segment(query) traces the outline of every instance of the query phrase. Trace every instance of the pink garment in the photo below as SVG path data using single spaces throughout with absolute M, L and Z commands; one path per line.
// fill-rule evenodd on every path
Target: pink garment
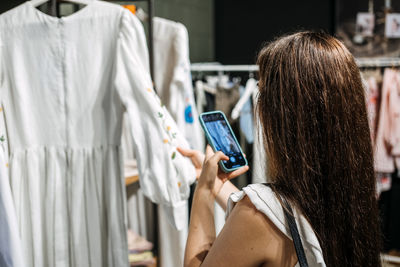
M 152 250 L 153 246 L 153 244 L 145 239 L 145 238 L 141 236 L 129 229 L 128 230 L 127 234 L 128 246 L 129 252 L 134 254 Z
M 377 119 L 379 95 L 379 90 L 377 81 L 375 77 L 372 76 L 367 79 L 366 83 L 367 99 L 367 104 L 369 123 L 371 131 L 371 139 L 373 143 L 374 145 L 375 143 L 376 133 L 377 123 Z
M 394 171 L 396 166 L 400 169 L 400 74 L 396 71 L 392 69 L 385 69 L 383 80 L 380 111 L 379 114 L 379 119 L 376 137 L 375 156 L 375 170 L 378 172 L 383 172 L 390 173 Z
M 392 180 L 391 175 L 391 173 L 376 173 L 376 186 L 377 196 L 379 197 L 381 193 L 387 191 L 391 189 Z

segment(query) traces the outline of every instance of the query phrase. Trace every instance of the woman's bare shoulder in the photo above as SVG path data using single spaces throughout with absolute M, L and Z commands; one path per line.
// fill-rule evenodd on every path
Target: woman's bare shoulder
M 225 225 L 215 241 L 207 257 L 206 262 L 217 264 L 220 266 L 288 266 L 293 267 L 297 261 L 295 252 L 292 241 L 283 234 L 262 212 L 258 211 L 249 198 L 246 196 L 236 204 L 227 220 Z

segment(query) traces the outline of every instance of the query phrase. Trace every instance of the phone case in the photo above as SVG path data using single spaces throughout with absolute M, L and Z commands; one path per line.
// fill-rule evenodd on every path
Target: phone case
M 236 138 L 232 129 L 225 115 L 222 111 L 212 111 L 210 112 L 205 112 L 200 114 L 199 117 L 200 123 L 205 133 L 208 142 L 212 148 L 214 152 L 218 152 L 217 151 L 212 141 L 211 142 L 212 139 L 205 125 L 205 123 L 202 118 L 203 115 L 206 115 L 219 113 L 223 115 L 225 121 L 226 121 L 230 131 L 231 131 L 233 137 L 240 150 L 240 151 L 243 156 L 245 163 L 245 165 L 233 168 L 228 168 L 224 165 L 222 161 L 218 162 L 222 170 L 226 173 L 228 173 L 240 168 L 248 165 L 248 162 L 246 158 L 239 143 Z

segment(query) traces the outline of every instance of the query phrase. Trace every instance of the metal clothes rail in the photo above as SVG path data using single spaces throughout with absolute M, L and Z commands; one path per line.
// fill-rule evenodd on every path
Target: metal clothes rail
M 222 65 L 218 63 L 195 63 L 191 65 L 191 71 L 194 72 L 257 72 L 260 68 L 256 65 Z M 387 67 L 400 67 L 400 58 L 396 57 L 391 58 L 356 58 L 356 63 L 360 68 Z
M 396 57 L 382 57 L 380 58 L 357 58 L 356 60 L 357 64 L 360 68 L 371 67 L 400 67 L 400 58 Z
M 259 70 L 257 69 L 259 69 L 257 65 L 227 65 L 207 64 L 192 64 L 191 67 L 191 71 L 202 72 L 210 71 L 223 72 L 233 71 L 242 72 L 254 72 Z

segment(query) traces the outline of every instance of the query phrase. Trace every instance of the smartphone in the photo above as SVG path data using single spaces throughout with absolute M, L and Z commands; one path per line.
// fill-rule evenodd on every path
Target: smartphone
M 229 160 L 220 161 L 220 166 L 224 172 L 230 172 L 235 170 L 248 164 L 246 159 L 236 138 L 223 112 L 219 111 L 213 111 L 200 114 L 199 118 L 209 144 L 210 144 L 214 151 L 222 151 L 225 155 L 229 157 Z

